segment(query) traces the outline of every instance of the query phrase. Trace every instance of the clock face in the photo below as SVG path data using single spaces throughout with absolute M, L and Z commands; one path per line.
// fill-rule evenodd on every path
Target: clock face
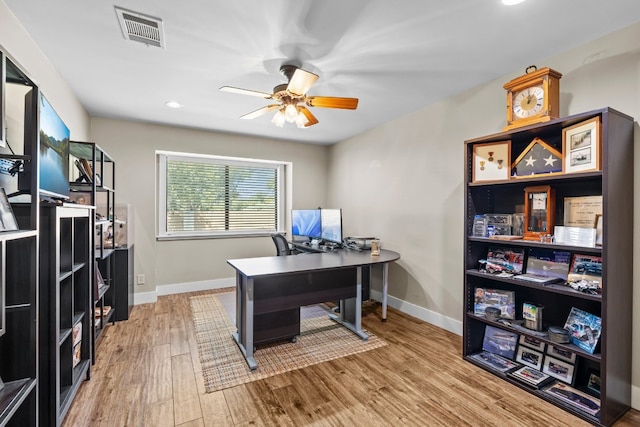
M 540 113 L 543 109 L 544 95 L 544 91 L 541 85 L 539 86 L 534 86 L 515 93 L 513 100 L 513 113 L 516 118 L 525 118 L 534 116 Z

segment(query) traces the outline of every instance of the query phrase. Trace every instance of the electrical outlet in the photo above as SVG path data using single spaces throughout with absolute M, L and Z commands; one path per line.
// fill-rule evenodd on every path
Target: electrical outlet
M 139 285 L 143 285 L 145 282 L 145 275 L 143 274 L 138 274 L 137 277 L 137 284 Z

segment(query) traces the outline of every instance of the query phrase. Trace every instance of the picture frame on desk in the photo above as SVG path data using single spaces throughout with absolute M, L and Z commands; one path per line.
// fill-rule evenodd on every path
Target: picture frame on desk
M 473 150 L 472 182 L 508 180 L 510 177 L 511 141 L 507 140 L 493 143 L 479 144 L 474 145 Z
M 601 145 L 600 137 L 601 129 L 599 117 L 595 117 L 572 126 L 563 129 L 562 139 L 565 152 L 564 173 L 571 173 L 601 170 L 600 158 L 601 154 L 600 143 Z

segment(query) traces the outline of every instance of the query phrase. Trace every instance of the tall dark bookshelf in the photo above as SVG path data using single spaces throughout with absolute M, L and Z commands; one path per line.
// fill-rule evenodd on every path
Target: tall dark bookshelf
M 91 330 L 93 313 L 91 299 L 91 292 L 93 284 L 93 231 L 92 226 L 93 208 L 74 205 L 42 205 L 40 217 L 40 236 L 41 240 L 40 259 L 40 338 L 39 342 L 40 366 L 40 425 L 57 426 L 61 424 L 82 382 L 90 377 L 91 355 Z
M 0 391 L 0 426 L 38 426 L 38 369 L 39 365 L 38 346 L 39 237 L 38 230 L 39 218 L 37 181 L 35 177 L 37 172 L 37 158 L 22 154 L 26 151 L 37 152 L 37 129 L 25 129 L 23 141 L 12 140 L 11 145 L 16 150 L 15 154 L 10 147 L 6 130 L 5 109 L 6 90 L 8 85 L 16 85 L 25 90 L 25 104 L 29 104 L 32 112 L 37 104 L 39 92 L 37 87 L 16 64 L 9 59 L 4 52 L 0 51 L 0 136 L 4 146 L 0 152 L 0 157 L 4 167 L 20 165 L 31 178 L 29 188 L 22 196 L 31 202 L 23 200 L 18 204 L 9 198 L 18 224 L 18 230 L 0 231 L 0 287 L 3 291 L 0 295 L 0 376 L 4 385 Z M 8 171 L 0 175 L 0 185 L 11 196 L 9 189 L 17 189 L 17 178 Z
M 465 204 L 463 358 L 503 379 L 595 425 L 610 426 L 630 408 L 631 398 L 632 293 L 633 277 L 632 249 L 633 245 L 633 118 L 609 108 L 606 108 L 465 141 Z M 528 240 L 496 240 L 482 236 L 474 237 L 473 228 L 475 215 L 517 212 L 517 205 L 523 205 L 525 187 L 549 185 L 555 189 L 555 209 L 552 213 L 556 225 L 563 226 L 563 198 L 602 195 L 603 229 L 602 246 L 577 246 Z M 540 340 L 546 346 L 552 345 L 575 355 L 573 389 L 587 391 L 590 372 L 600 373 L 600 412 L 592 414 L 538 389 L 528 386 L 497 369 L 493 369 L 469 357 L 482 351 L 484 333 L 488 326 L 510 333 Z M 562 130 L 595 118 L 600 119 L 601 170 L 573 173 L 545 174 L 474 183 L 473 149 L 481 144 L 511 141 L 511 157 L 507 166 L 536 138 L 540 138 L 563 154 Z M 545 285 L 485 273 L 479 270 L 479 260 L 486 257 L 489 247 L 521 249 L 541 248 L 602 257 L 602 293 L 594 295 L 578 291 L 561 283 Z M 522 319 L 523 302 L 535 302 L 543 306 L 543 332 L 550 325 L 564 325 L 573 306 L 602 318 L 602 328 L 598 346 L 592 354 L 571 343 L 562 344 L 523 328 L 516 328 L 474 313 L 475 288 L 495 289 L 515 292 L 516 319 Z
M 95 207 L 92 227 L 94 231 L 94 237 L 93 254 L 95 273 L 93 277 L 92 298 L 94 312 L 92 330 L 92 354 L 94 364 L 97 351 L 97 345 L 106 327 L 115 322 L 116 300 L 116 269 L 114 213 L 115 205 L 115 163 L 112 157 L 98 145 L 92 142 L 70 141 L 70 163 L 74 171 L 70 178 L 71 198 L 78 203 Z

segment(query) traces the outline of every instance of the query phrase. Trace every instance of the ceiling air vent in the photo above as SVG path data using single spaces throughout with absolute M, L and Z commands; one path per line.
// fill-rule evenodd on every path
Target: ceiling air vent
M 115 7 L 116 12 L 124 38 L 130 40 L 150 45 L 164 48 L 163 24 L 161 19 L 156 18 L 139 13 Z

